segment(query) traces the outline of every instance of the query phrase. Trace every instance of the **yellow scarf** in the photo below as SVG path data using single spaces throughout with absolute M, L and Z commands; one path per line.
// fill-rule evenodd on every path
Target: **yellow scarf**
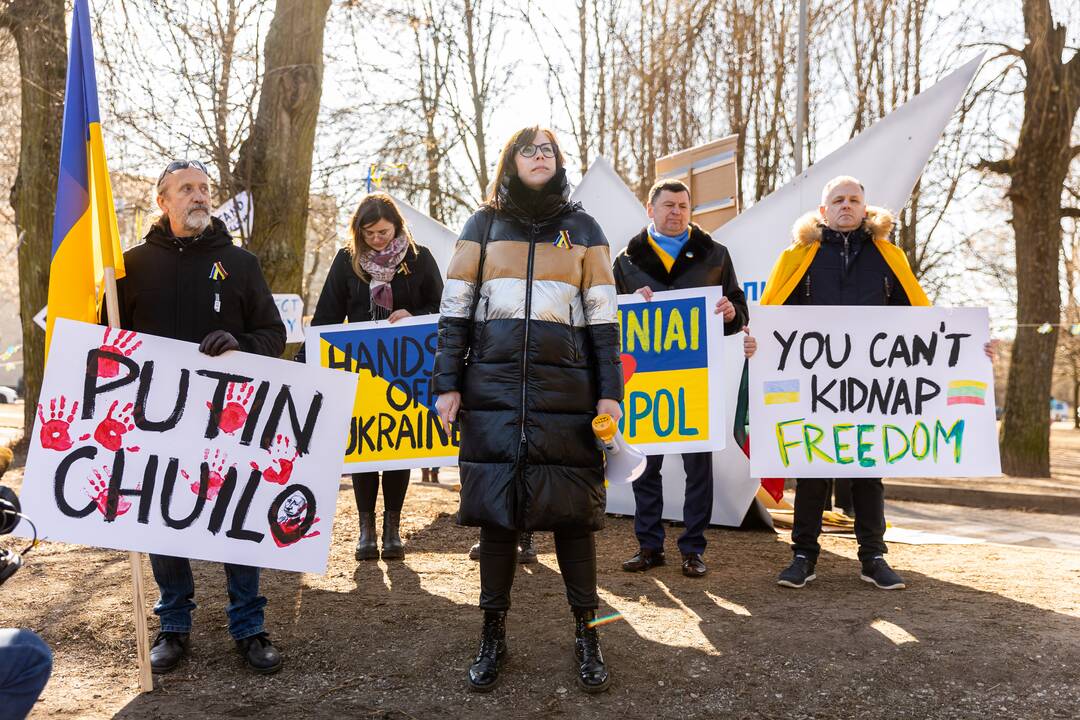
M 764 305 L 782 305 L 786 301 L 808 269 L 820 246 L 820 241 L 809 243 L 796 241 L 783 251 L 774 266 L 767 281 L 760 303 Z M 885 239 L 874 238 L 873 243 L 894 273 L 904 289 L 911 305 L 929 307 L 931 303 L 912 272 L 906 255 L 901 249 Z

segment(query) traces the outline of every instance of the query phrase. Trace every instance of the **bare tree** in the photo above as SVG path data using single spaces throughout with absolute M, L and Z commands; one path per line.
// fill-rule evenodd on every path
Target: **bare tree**
M 0 25 L 14 36 L 19 55 L 21 106 L 19 168 L 10 198 L 20 242 L 18 251 L 20 303 L 23 343 L 25 388 L 24 427 L 32 428 L 44 369 L 44 336 L 31 320 L 47 301 L 52 241 L 53 217 L 58 172 L 67 58 L 64 0 L 9 0 L 0 5 Z
M 274 292 L 301 292 L 313 150 L 322 89 L 323 61 L 323 37 L 330 0 L 278 0 L 265 43 L 265 71 L 257 114 L 250 135 L 240 147 L 238 162 L 233 172 L 237 182 L 251 193 L 255 213 L 250 247 L 260 258 L 267 281 Z
M 1017 330 L 1009 376 L 1001 446 L 1003 471 L 1012 475 L 1049 476 L 1049 430 L 1046 417 L 1058 333 L 1038 334 L 1033 329 L 1048 318 L 1060 318 L 1059 269 L 1062 217 L 1080 217 L 1080 208 L 1062 206 L 1063 187 L 1071 163 L 1080 153 L 1080 145 L 1071 144 L 1073 128 L 1080 103 L 1080 52 L 1074 51 L 1070 59 L 1064 59 L 1066 27 L 1054 21 L 1049 0 L 1023 0 L 1022 7 L 1027 43 L 1022 49 L 1006 48 L 1006 53 L 1020 59 L 1024 76 L 1024 111 L 1018 139 L 1012 157 L 983 161 L 981 168 L 1007 176 L 1015 242 L 1017 293 Z

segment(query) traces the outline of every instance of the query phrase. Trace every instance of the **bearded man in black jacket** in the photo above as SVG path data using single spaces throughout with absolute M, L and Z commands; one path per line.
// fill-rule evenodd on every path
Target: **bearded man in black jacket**
M 714 310 L 724 318 L 725 336 L 743 330 L 749 318 L 746 302 L 727 249 L 690 220 L 692 208 L 689 188 L 679 180 L 660 180 L 651 188 L 647 208 L 652 223 L 640 232 L 614 260 L 613 270 L 617 291 L 621 294 L 637 292 L 649 301 L 655 291 L 721 286 L 724 294 Z M 704 531 L 710 522 L 713 499 L 712 460 L 711 452 L 682 454 L 686 483 L 683 516 L 685 530 L 677 541 L 682 557 L 682 573 L 688 577 L 702 577 L 708 572 L 702 557 L 706 546 Z M 633 484 L 635 499 L 635 532 L 640 546 L 637 554 L 622 565 L 624 570 L 634 572 L 665 564 L 664 548 L 662 467 L 664 455 L 650 456 L 645 471 Z
M 146 235 L 145 242 L 124 252 L 126 276 L 117 282 L 120 323 L 124 329 L 196 343 L 200 351 L 213 357 L 234 349 L 271 357 L 280 356 L 285 347 L 286 332 L 256 256 L 234 244 L 225 224 L 210 215 L 210 181 L 206 167 L 200 161 L 180 160 L 168 164 L 157 184 L 157 203 L 163 214 Z M 150 651 L 152 671 L 162 673 L 173 670 L 188 652 L 194 585 L 189 559 L 151 554 L 149 559 L 161 595 L 154 609 L 162 625 Z M 264 631 L 265 598 L 259 594 L 260 568 L 225 563 L 229 600 L 228 608 L 229 631 L 250 668 L 261 673 L 277 672 L 283 662 Z

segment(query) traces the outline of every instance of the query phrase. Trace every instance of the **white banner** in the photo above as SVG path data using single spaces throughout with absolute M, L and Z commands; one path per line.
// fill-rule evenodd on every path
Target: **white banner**
M 23 512 L 33 520 L 40 536 L 59 541 L 304 572 L 325 573 L 356 375 L 233 351 L 215 358 L 199 353 L 195 344 L 60 319 L 56 325 L 28 456 L 22 494 Z M 26 536 L 31 531 L 24 521 L 16 531 Z
M 304 342 L 305 338 L 303 323 L 303 302 L 300 296 L 296 294 L 278 294 L 274 293 L 273 298 L 287 332 L 286 343 L 297 343 Z
M 759 348 L 750 364 L 751 469 L 758 477 L 923 477 L 1000 475 L 992 364 L 983 351 L 990 338 L 986 308 L 814 307 L 759 306 L 753 310 L 752 331 Z

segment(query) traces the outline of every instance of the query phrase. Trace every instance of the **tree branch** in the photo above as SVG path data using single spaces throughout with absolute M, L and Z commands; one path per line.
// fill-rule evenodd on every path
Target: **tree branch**
M 1080 219 L 1080 207 L 1062 207 L 1059 215 L 1063 218 L 1071 218 Z
M 975 165 L 975 169 L 981 170 L 1004 175 L 1009 175 L 1012 171 L 1012 158 L 1005 158 L 997 160 L 991 160 L 983 158 Z

